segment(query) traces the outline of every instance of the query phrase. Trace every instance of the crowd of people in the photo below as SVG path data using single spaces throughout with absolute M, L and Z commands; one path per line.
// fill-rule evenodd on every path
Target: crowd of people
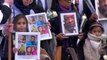
M 28 27 L 28 21 L 26 17 L 24 16 L 27 15 L 34 14 L 38 13 L 47 12 L 47 10 L 54 11 L 58 14 L 58 16 L 50 19 L 49 22 L 46 22 L 47 26 L 49 26 L 51 30 L 52 35 L 52 39 L 41 41 L 40 48 L 40 60 L 59 60 L 58 58 L 60 58 L 60 60 L 105 60 L 103 58 L 103 56 L 106 52 L 104 53 L 101 48 L 101 43 L 103 39 L 104 38 L 102 38 L 106 28 L 104 27 L 107 23 L 105 22 L 98 22 L 98 20 L 99 16 L 95 12 L 92 12 L 85 2 L 86 1 L 81 2 L 83 3 L 83 8 L 79 7 L 80 2 L 81 3 L 79 0 L 75 0 L 75 4 L 73 0 L 48 0 L 50 1 L 44 0 L 0 0 L 0 21 L 1 25 L 4 24 L 6 24 L 3 30 L 0 30 L 0 54 L 1 60 L 8 60 L 8 33 L 6 32 L 11 32 L 13 36 L 14 34 L 15 36 L 15 32 L 29 32 Z M 61 19 L 60 14 L 63 13 L 70 13 L 72 12 L 76 14 L 77 23 L 78 27 L 78 30 L 80 30 L 81 26 L 82 19 L 82 15 L 86 14 L 87 20 L 82 28 L 82 32 L 81 30 L 78 35 L 68 36 L 67 36 L 63 33 L 62 32 Z M 66 15 L 64 16 L 65 20 L 64 19 L 66 26 L 65 24 L 65 29 L 69 29 L 65 32 L 67 33 L 71 32 L 75 32 L 76 29 L 74 27 L 76 23 L 75 21 L 74 23 L 74 15 Z M 105 17 L 107 16 L 106 13 L 107 10 L 105 9 L 107 4 L 107 0 L 99 0 L 100 3 L 102 2 L 103 3 L 99 5 L 103 6 L 98 8 L 101 12 L 103 16 L 103 13 Z M 12 60 L 14 60 L 14 54 L 17 52 L 21 52 L 21 47 L 20 49 L 16 48 L 15 47 L 13 43 L 12 45 Z M 36 46 L 30 47 L 29 48 L 29 44 L 32 45 L 30 44 L 35 45 L 31 43 L 31 41 L 27 43 L 29 49 L 31 50 Z M 41 25 L 45 22 L 43 21 L 38 21 L 37 25 L 41 27 Z M 94 7 L 95 9 L 95 0 L 90 0 L 90 1 Z M 10 24 L 8 24 L 8 20 L 10 16 L 12 19 L 12 23 Z M 60 53 L 56 51 L 58 51 L 57 47 L 61 47 L 60 51 L 62 52 Z M 14 42 L 15 38 L 14 40 L 15 37 L 12 37 L 12 42 Z M 43 17 L 40 16 L 39 18 L 42 20 L 43 20 Z M 77 44 L 78 39 L 80 39 L 79 43 Z M 41 4 L 37 4 L 41 1 L 42 5 Z M 80 12 L 81 8 L 84 11 Z M 28 55 L 32 54 L 33 53 L 28 53 Z M 48 6 L 46 6 L 50 4 L 52 5 Z M 61 57 L 57 56 L 60 55 L 61 55 Z M 107 44 L 106 46 L 103 47 L 107 47 Z M 34 37 L 35 38 L 33 35 L 32 38 Z M 103 11 L 104 9 L 104 13 Z M 24 53 L 25 55 L 25 52 Z M 36 53 L 37 55 L 37 52 Z

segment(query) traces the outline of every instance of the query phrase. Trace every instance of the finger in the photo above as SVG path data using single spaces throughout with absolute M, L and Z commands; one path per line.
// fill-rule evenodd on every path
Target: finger
M 66 36 L 62 38 L 65 38 L 63 39 L 70 38 Z

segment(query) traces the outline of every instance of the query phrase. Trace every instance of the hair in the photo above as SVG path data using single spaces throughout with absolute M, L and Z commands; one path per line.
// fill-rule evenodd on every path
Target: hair
M 26 30 L 28 33 L 28 22 L 26 17 L 24 16 L 26 15 L 20 14 L 18 16 L 17 14 L 14 18 L 13 22 L 14 26 L 14 30 L 16 31 L 17 30 L 16 27 L 17 22 L 22 18 L 24 18 L 24 19 L 26 22 Z
M 32 35 L 31 38 L 34 37 L 34 38 L 36 37 Z
M 27 54 L 28 52 L 28 48 L 31 48 L 31 49 L 30 53 L 32 50 L 32 47 L 31 46 L 27 46 L 26 49 Z
M 103 33 L 104 31 L 104 29 L 101 23 L 96 22 L 94 23 L 90 26 L 89 31 L 90 32 L 96 27 L 100 27 Z

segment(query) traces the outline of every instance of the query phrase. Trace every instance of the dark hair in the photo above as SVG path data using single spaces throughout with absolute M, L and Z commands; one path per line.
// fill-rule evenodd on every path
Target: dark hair
M 16 31 L 17 30 L 16 27 L 17 22 L 22 18 L 24 18 L 24 19 L 26 22 L 26 30 L 28 33 L 28 22 L 26 17 L 24 16 L 26 15 L 20 14 L 18 16 L 17 14 L 14 18 L 13 22 L 14 26 L 14 30 Z
M 96 27 L 100 27 L 103 33 L 104 31 L 104 29 L 101 23 L 96 22 L 92 24 L 89 29 L 89 32 L 93 31 L 91 30 L 94 29 Z
M 34 37 L 34 38 L 36 37 L 32 35 L 31 38 Z

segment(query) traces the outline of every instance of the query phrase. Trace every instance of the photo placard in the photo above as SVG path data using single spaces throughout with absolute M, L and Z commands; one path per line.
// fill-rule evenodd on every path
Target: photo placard
M 74 35 L 78 35 L 78 28 L 76 16 L 76 13 L 72 12 L 73 13 L 62 13 L 60 14 L 61 18 L 62 32 L 63 33 L 67 36 Z

